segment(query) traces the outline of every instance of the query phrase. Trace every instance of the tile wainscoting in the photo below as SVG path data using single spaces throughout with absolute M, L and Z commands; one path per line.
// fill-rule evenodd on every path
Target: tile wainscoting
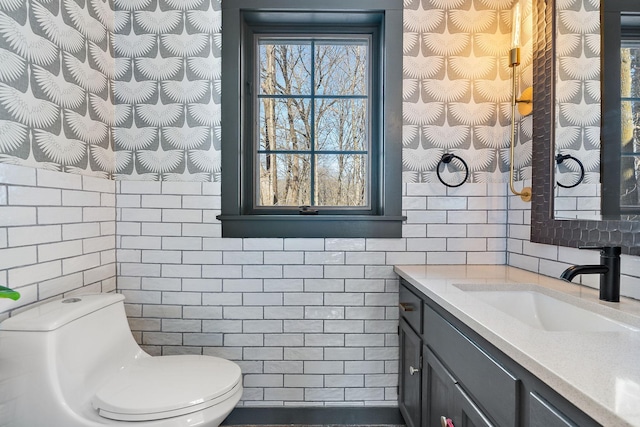
M 506 218 L 504 184 L 469 184 L 450 190 L 439 184 L 404 184 L 403 209 L 408 218 L 401 239 L 222 239 L 220 224 L 215 218 L 220 210 L 220 183 L 187 183 L 120 181 L 117 185 L 117 232 L 118 290 L 126 295 L 130 324 L 137 340 L 152 354 L 196 353 L 221 356 L 238 362 L 243 369 L 245 389 L 242 406 L 312 405 L 369 406 L 397 406 L 398 312 L 398 280 L 393 271 L 393 264 L 505 264 Z
M 75 293 L 98 292 L 114 292 L 116 287 L 115 212 L 115 185 L 114 181 L 85 176 L 5 164 L 0 164 L 0 285 L 12 288 L 20 292 L 22 297 L 17 301 L 0 300 L 0 321 L 9 316 L 10 312 L 32 303 Z
M 529 243 L 529 206 L 514 197 L 507 197 L 505 184 L 468 184 L 451 190 L 435 184 L 403 184 L 403 210 L 407 217 L 402 239 L 223 239 L 219 222 L 215 218 L 221 208 L 219 183 L 121 182 L 4 164 L 0 166 L 0 285 L 12 286 L 23 294 L 18 302 L 2 301 L 0 320 L 9 316 L 11 311 L 39 301 L 76 293 L 111 292 L 117 287 L 127 298 L 127 308 L 134 337 L 152 354 L 196 353 L 218 355 L 238 361 L 246 374 L 243 406 L 396 406 L 397 375 L 397 279 L 392 270 L 393 264 L 506 264 L 510 265 L 556 277 L 570 264 L 599 262 L 597 252 Z M 622 257 L 622 292 L 640 299 L 640 257 Z M 597 287 L 597 277 L 583 277 L 583 283 Z

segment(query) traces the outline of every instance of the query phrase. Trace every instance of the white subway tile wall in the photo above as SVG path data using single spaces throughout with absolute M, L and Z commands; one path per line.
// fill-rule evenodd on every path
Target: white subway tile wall
M 245 372 L 243 406 L 305 405 L 397 405 L 398 335 L 398 280 L 393 271 L 393 264 L 426 263 L 466 264 L 470 263 L 504 264 L 506 244 L 505 184 L 468 183 L 464 191 L 433 184 L 405 184 L 403 204 L 407 218 L 402 239 L 223 239 L 216 216 L 220 211 L 220 186 L 216 183 L 190 183 L 184 187 L 172 182 L 116 182 L 118 289 L 124 294 L 133 335 L 152 355 L 190 353 L 216 355 L 237 361 Z M 447 225 L 448 218 L 459 218 L 455 223 Z M 463 222 L 465 214 L 474 221 Z
M 115 208 L 115 182 L 92 177 L 0 163 L 0 285 L 9 287 L 22 293 L 18 302 L 0 298 L 0 320 L 7 318 L 11 313 L 27 305 L 43 300 L 81 293 L 98 292 L 114 292 L 116 287 Z
M 134 336 L 151 354 L 211 354 L 238 361 L 246 375 L 242 406 L 396 405 L 397 365 L 397 280 L 391 266 L 404 263 L 451 264 L 506 264 L 556 277 L 570 264 L 599 261 L 597 252 L 530 243 L 530 206 L 507 194 L 505 184 L 469 183 L 455 190 L 432 184 L 404 184 L 403 205 L 407 219 L 401 239 L 223 239 L 217 216 L 220 208 L 220 187 L 218 183 L 119 182 L 0 164 L 0 284 L 16 288 L 23 294 L 19 302 L 1 301 L 0 320 L 26 305 L 51 298 L 85 292 L 112 292 L 117 287 L 127 298 L 127 311 Z M 622 293 L 640 299 L 640 257 L 622 257 Z M 584 277 L 583 284 L 597 286 L 596 277 Z
M 600 186 L 599 181 L 594 181 L 597 183 L 582 183 L 576 187 L 572 188 L 563 188 L 559 186 L 556 187 L 554 197 L 554 208 L 555 216 L 559 218 L 568 218 L 593 219 L 598 220 L 600 217 Z

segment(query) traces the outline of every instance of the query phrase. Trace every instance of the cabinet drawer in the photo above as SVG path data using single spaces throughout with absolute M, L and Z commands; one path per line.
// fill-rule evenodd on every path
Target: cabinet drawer
M 517 424 L 518 380 L 447 321 L 425 304 L 424 315 L 424 339 L 426 343 L 437 355 L 453 374 L 460 385 L 482 409 L 487 414 L 500 426 L 513 426 Z
M 400 316 L 406 320 L 416 332 L 421 333 L 422 331 L 422 300 L 405 286 L 401 284 L 399 292 L 399 304 Z

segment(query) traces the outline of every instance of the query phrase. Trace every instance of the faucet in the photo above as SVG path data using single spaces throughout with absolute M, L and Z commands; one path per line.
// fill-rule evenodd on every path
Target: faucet
M 571 282 L 574 277 L 581 274 L 600 274 L 600 288 L 599 296 L 600 300 L 615 302 L 619 302 L 620 292 L 620 261 L 621 247 L 581 247 L 580 249 L 600 249 L 600 265 L 575 265 L 568 268 L 559 276 L 564 280 Z

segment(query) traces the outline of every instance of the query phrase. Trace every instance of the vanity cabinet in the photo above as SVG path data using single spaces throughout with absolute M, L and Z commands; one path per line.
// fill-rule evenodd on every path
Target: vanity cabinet
M 431 351 L 423 337 L 423 324 L 428 323 L 429 308 L 425 306 L 421 298 L 404 286 L 400 290 L 400 299 L 399 342 L 401 347 L 399 389 L 399 407 L 408 427 L 435 426 L 446 425 L 448 417 L 457 426 L 490 426 L 490 423 L 483 423 L 486 419 L 467 396 L 452 375 Z
M 525 369 L 509 358 L 449 313 L 402 279 L 400 289 L 400 309 L 399 332 L 400 337 L 399 390 L 399 407 L 408 427 L 447 427 L 447 420 L 455 427 L 538 427 L 599 426 L 596 422 L 560 396 Z

